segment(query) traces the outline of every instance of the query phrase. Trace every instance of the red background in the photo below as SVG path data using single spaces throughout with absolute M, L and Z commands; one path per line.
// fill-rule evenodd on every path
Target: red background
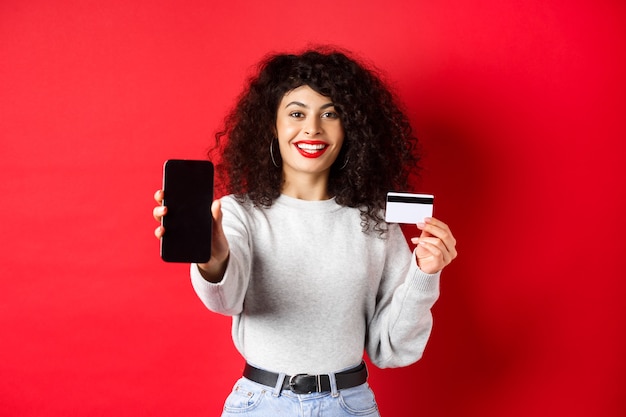
M 426 170 L 415 190 L 436 194 L 436 214 L 450 224 L 458 239 L 459 258 L 443 274 L 442 297 L 434 309 L 435 329 L 422 361 L 405 369 L 371 370 L 372 380 L 384 416 L 626 416 L 626 320 L 624 272 L 626 117 L 626 6 L 620 1 L 502 0 L 285 2 L 135 1 L 35 1 L 3 0 L 0 11 L 0 416 L 215 416 L 243 365 L 229 336 L 230 319 L 209 313 L 193 295 L 185 266 L 162 263 L 153 234 L 152 194 L 161 184 L 162 162 L 169 158 L 202 158 L 223 115 L 233 102 L 251 68 L 266 52 L 290 50 L 316 41 L 343 46 L 374 62 L 394 83 L 423 142 Z

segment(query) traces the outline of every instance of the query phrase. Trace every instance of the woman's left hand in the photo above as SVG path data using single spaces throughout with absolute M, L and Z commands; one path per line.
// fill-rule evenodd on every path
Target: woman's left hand
M 457 257 L 456 244 L 456 240 L 453 236 L 447 224 L 435 218 L 426 218 L 424 223 L 418 223 L 417 226 L 422 232 L 420 237 L 415 237 L 410 240 L 417 245 L 415 253 L 418 266 L 425 273 L 432 274 L 440 271 Z

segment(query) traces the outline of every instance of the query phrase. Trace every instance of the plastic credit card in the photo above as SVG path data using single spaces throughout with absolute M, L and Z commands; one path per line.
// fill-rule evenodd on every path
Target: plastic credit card
M 434 196 L 429 194 L 418 194 L 395 192 L 389 192 L 387 195 L 385 221 L 389 223 L 401 223 L 414 224 L 423 222 L 425 217 L 432 217 L 433 213 Z

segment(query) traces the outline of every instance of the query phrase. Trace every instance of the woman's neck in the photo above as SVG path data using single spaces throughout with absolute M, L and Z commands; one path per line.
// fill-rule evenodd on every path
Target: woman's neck
M 281 193 L 290 197 L 299 199 L 312 201 L 327 200 L 332 197 L 328 191 L 328 175 L 318 175 L 314 176 L 308 175 L 303 175 L 301 176 L 290 176 L 285 179 L 281 191 Z

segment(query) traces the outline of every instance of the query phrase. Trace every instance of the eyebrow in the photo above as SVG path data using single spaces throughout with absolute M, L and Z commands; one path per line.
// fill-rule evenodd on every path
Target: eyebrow
M 309 106 L 303 103 L 295 101 L 293 101 L 284 106 L 286 107 L 285 108 L 289 107 L 293 105 L 300 107 L 307 108 L 308 110 Z M 331 103 L 327 103 L 321 106 L 320 109 L 325 109 L 330 107 L 334 107 L 334 103 L 330 102 Z

